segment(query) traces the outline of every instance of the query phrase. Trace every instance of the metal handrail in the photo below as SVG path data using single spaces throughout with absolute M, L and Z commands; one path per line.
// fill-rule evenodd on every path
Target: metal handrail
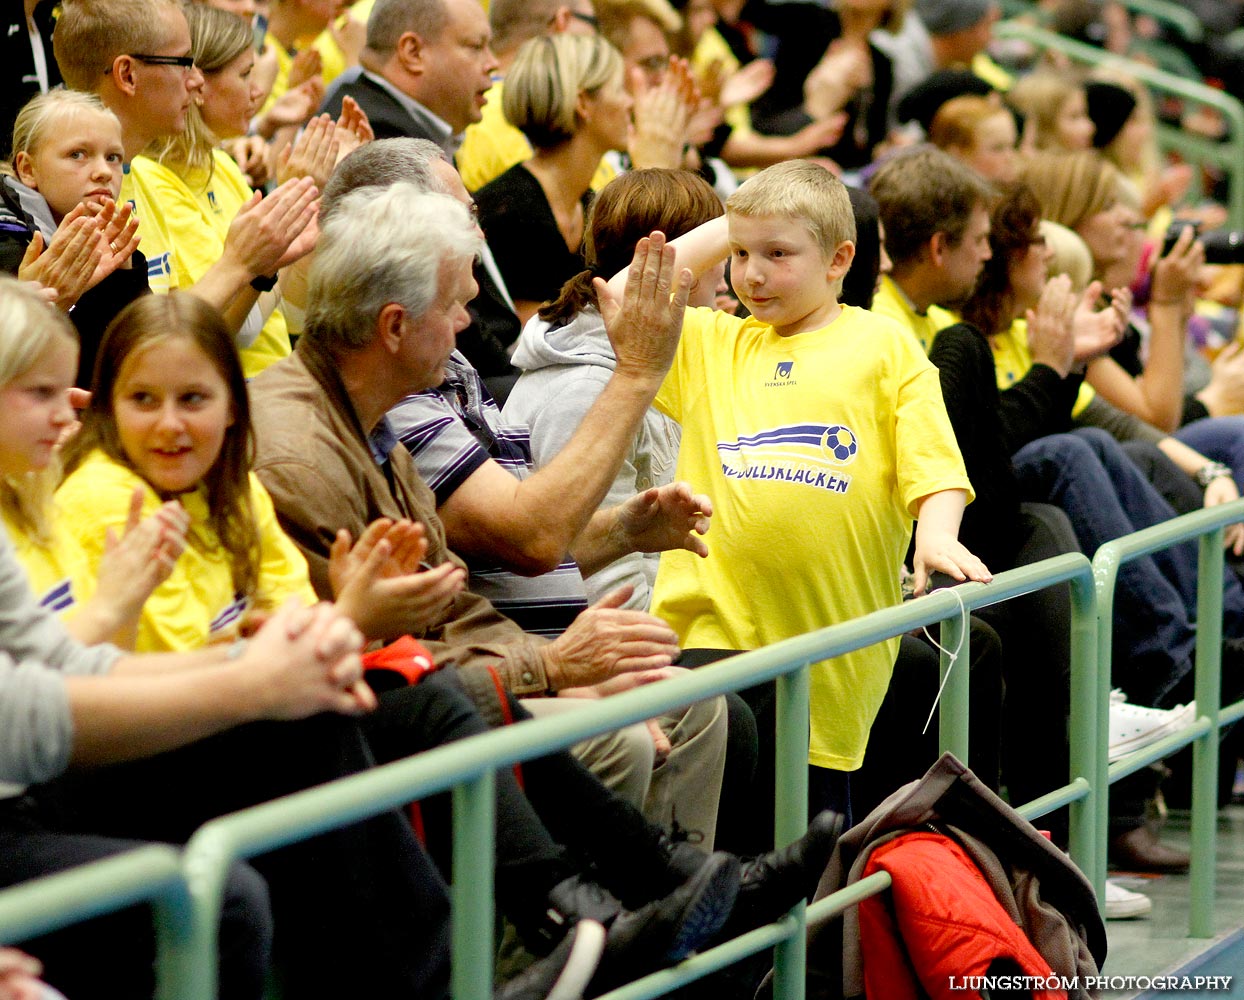
M 1184 156 L 1223 170 L 1230 180 L 1227 206 L 1230 226 L 1235 229 L 1244 228 L 1244 107 L 1238 99 L 1225 92 L 1055 33 L 1017 20 L 1007 20 L 994 25 L 993 32 L 999 39 L 1021 39 L 1039 48 L 1060 52 L 1076 62 L 1088 65 L 1118 67 L 1153 90 L 1216 109 L 1229 127 L 1226 141 L 1215 141 L 1167 126 L 1160 126 L 1157 132 L 1159 144 Z
M 943 647 L 957 644 L 961 614 L 1061 582 L 1072 585 L 1070 782 L 1018 809 L 1029 820 L 1069 805 L 1071 854 L 1104 898 L 1107 783 L 1191 741 L 1194 747 L 1191 935 L 1210 935 L 1218 727 L 1244 717 L 1244 701 L 1218 710 L 1222 597 L 1222 527 L 1244 519 L 1244 500 L 1183 516 L 1102 546 L 1092 563 L 1074 553 L 999 574 L 991 585 L 968 584 L 738 656 L 690 674 L 619 695 L 572 714 L 514 725 L 214 820 L 198 830 L 181 856 L 172 848 L 155 845 L 0 892 L 0 940 L 18 940 L 145 899 L 154 900 L 158 935 L 158 998 L 188 1000 L 215 996 L 215 941 L 225 876 L 231 862 L 341 826 L 452 786 L 455 812 L 453 992 L 458 1000 L 476 1000 L 492 994 L 492 871 L 462 862 L 492 853 L 493 775 L 497 769 L 658 714 L 665 709 L 772 679 L 778 686 L 778 790 L 775 829 L 779 843 L 795 838 L 806 828 L 807 666 L 940 620 Z M 1114 592 L 1119 568 L 1128 561 L 1200 535 L 1196 680 L 1198 718 L 1179 733 L 1110 765 L 1106 760 L 1110 674 L 1097 665 L 1109 662 Z M 614 991 L 609 1000 L 648 1000 L 767 947 L 776 946 L 775 994 L 785 1000 L 803 1000 L 804 928 L 884 890 L 890 882 L 883 872 L 736 939 Z M 939 738 L 943 748 L 967 756 L 968 671 L 960 669 L 945 680 Z
M 21 941 L 141 902 L 151 902 L 156 933 L 156 977 L 170 999 L 175 996 L 166 986 L 175 982 L 177 955 L 185 950 L 189 937 L 191 900 L 182 865 L 182 853 L 169 845 L 153 844 L 127 850 L 120 854 L 16 885 L 0 892 L 0 942 Z
M 1102 611 L 1112 609 L 1119 570 L 1128 562 L 1199 536 L 1195 673 L 1195 694 L 1198 718 L 1177 735 L 1162 742 L 1168 753 L 1192 742 L 1194 748 L 1191 817 L 1190 936 L 1213 937 L 1213 905 L 1218 763 L 1217 741 L 1223 713 L 1244 711 L 1244 701 L 1221 709 L 1221 647 L 1223 607 L 1223 527 L 1244 520 L 1244 499 L 1181 516 L 1102 545 L 1092 560 L 1097 587 L 1099 657 L 1110 656 L 1113 630 L 1112 615 Z M 1110 766 L 1103 757 L 1099 762 L 1094 781 L 1099 787 L 1132 771 L 1147 751 L 1141 750 Z M 1109 679 L 1102 670 L 1097 693 L 1099 746 L 1108 745 Z M 1103 808 L 1098 816 L 1097 843 L 1105 844 L 1108 830 L 1108 813 Z M 1105 881 L 1105 857 L 1101 857 L 1094 875 L 1096 881 Z
M 648 719 L 667 709 L 769 680 L 778 682 L 776 839 L 784 844 L 806 830 L 808 665 L 949 618 L 953 622 L 943 633 L 944 644 L 957 642 L 953 635 L 961 613 L 1060 582 L 1071 582 L 1073 595 L 1072 670 L 1084 698 L 1076 698 L 1072 726 L 1089 733 L 1097 711 L 1091 696 L 1097 688 L 1095 600 L 1091 566 L 1081 554 L 1070 554 L 1000 574 L 990 585 L 968 584 L 740 655 L 685 675 L 612 697 L 571 714 L 506 727 L 211 821 L 197 832 L 186 848 L 186 868 L 194 903 L 194 946 L 184 952 L 177 995 L 185 1000 L 214 996 L 214 947 L 224 873 L 231 862 L 370 816 L 448 787 L 454 788 L 456 846 L 453 883 L 453 993 L 458 1000 L 482 1000 L 492 994 L 492 871 L 458 861 L 478 858 L 485 844 L 491 857 L 493 813 L 492 775 L 495 770 L 622 726 Z M 777 929 L 724 944 L 673 970 L 663 970 L 618 992 L 629 1000 L 651 997 L 746 954 L 775 943 L 775 993 L 787 1000 L 803 1000 L 804 909 L 801 904 Z M 1092 865 L 1096 853 L 1092 839 L 1097 802 L 1086 776 L 1096 767 L 1096 748 L 1086 744 L 1073 794 L 1072 852 L 1082 865 Z M 966 717 L 968 670 L 953 671 L 943 696 L 942 739 L 951 749 L 967 747 L 966 732 L 955 732 L 957 721 Z

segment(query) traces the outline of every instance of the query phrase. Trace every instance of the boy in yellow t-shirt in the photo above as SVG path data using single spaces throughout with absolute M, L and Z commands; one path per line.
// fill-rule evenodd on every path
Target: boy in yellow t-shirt
M 972 493 L 943 403 L 937 373 L 910 334 L 891 321 L 837 302 L 842 280 L 854 257 L 854 218 L 845 187 L 823 168 L 804 161 L 789 161 L 764 170 L 744 183 L 727 201 L 727 214 L 673 242 L 680 263 L 699 276 L 730 253 L 734 291 L 753 316 L 744 320 L 706 308 L 688 309 L 676 358 L 654 404 L 683 426 L 676 478 L 694 482 L 714 499 L 714 527 L 708 560 L 677 552 L 662 555 L 652 612 L 668 621 L 688 648 L 751 649 L 900 603 L 899 572 L 917 516 L 915 570 L 918 591 L 936 569 L 958 579 L 990 580 L 989 571 L 956 538 L 960 517 Z M 817 805 L 844 809 L 847 787 L 844 774 L 860 767 L 873 719 L 885 694 L 898 644 L 896 639 L 813 665 L 811 680 L 811 786 L 831 789 Z

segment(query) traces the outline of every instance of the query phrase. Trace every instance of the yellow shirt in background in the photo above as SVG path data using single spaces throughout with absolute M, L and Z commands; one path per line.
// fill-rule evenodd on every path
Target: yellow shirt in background
M 947 489 L 971 490 L 943 402 L 937 373 L 910 335 L 895 323 L 860 309 L 845 306 L 837 319 L 821 329 L 781 338 L 770 325 L 702 308 L 688 309 L 676 358 L 654 405 L 683 426 L 676 475 L 714 498 L 714 520 L 708 559 L 677 551 L 662 554 L 651 611 L 671 624 L 685 647 L 753 649 L 900 603 L 899 570 L 908 546 L 918 500 Z M 872 723 L 886 691 L 899 641 L 892 640 L 812 666 L 810 764 L 847 771 L 860 767 Z
M 140 249 L 147 259 L 149 286 L 154 293 L 165 293 L 175 288 L 189 288 L 194 282 L 185 272 L 176 270 L 174 237 L 170 231 L 154 185 L 154 176 L 160 165 L 154 161 L 142 155 L 135 157 L 125 168 L 120 195 L 121 201 L 130 203 L 139 222 Z
M 260 538 L 260 567 L 257 591 L 251 595 L 239 595 L 234 591 L 229 558 L 209 524 L 205 494 L 200 490 L 179 497 L 190 517 L 190 540 L 167 581 L 157 588 L 144 606 L 135 648 L 139 652 L 192 650 L 211 642 L 231 641 L 237 636 L 248 609 L 276 610 L 293 594 L 309 605 L 317 600 L 309 581 L 305 559 L 279 527 L 269 495 L 253 472 L 249 477 L 251 498 Z M 85 553 L 92 573 L 98 570 L 106 528 L 123 531 L 134 486 L 144 486 L 143 517 L 154 513 L 162 499 L 136 474 L 96 451 L 63 483 L 57 493 L 57 527 L 73 537 Z
M 187 178 L 167 165 L 150 161 L 143 173 L 149 192 L 160 208 L 165 226 L 173 237 L 172 266 L 175 273 L 185 277 L 187 285 L 198 281 L 221 257 L 229 227 L 238 211 L 253 195 L 236 163 L 223 151 L 213 150 L 214 168 L 209 178 L 201 173 Z M 241 347 L 240 353 L 246 378 L 253 377 L 269 365 L 291 353 L 291 347 L 285 319 L 278 307 L 269 315 L 254 341 Z
M 889 275 L 884 275 L 872 304 L 872 311 L 893 320 L 916 337 L 926 354 L 931 348 L 937 332 L 960 321 L 958 317 L 950 311 L 935 305 L 930 306 L 924 315 L 919 315 Z
M 1029 348 L 1026 320 L 1015 320 L 1009 330 L 989 339 L 995 363 L 997 383 L 1000 392 L 1009 389 L 1024 377 L 1032 366 L 1031 352 Z M 1072 408 L 1072 416 L 1077 417 L 1091 401 L 1095 395 L 1095 391 L 1089 383 L 1082 381 L 1075 403 Z

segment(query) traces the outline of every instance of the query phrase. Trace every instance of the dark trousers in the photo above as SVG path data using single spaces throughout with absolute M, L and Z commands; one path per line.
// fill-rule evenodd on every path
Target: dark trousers
M 255 858 L 252 863 L 268 883 L 275 926 L 274 952 L 285 974 L 286 997 L 353 995 L 444 997 L 448 991 L 449 912 L 445 884 L 402 816 L 393 811 Z M 252 724 L 152 759 L 74 774 L 31 791 L 34 822 L 48 832 L 180 843 L 209 818 L 367 768 L 373 758 L 357 722 L 330 715 L 297 722 Z M 149 949 L 149 931 L 113 940 L 118 954 Z M 100 995 L 98 979 L 78 996 Z M 9 871 L 5 855 L 0 867 Z
M 147 906 L 134 906 L 19 943 L 23 949 L 39 958 L 44 967 L 44 979 L 71 998 L 105 996 L 119 1000 L 146 1000 L 154 994 L 154 943 L 151 912 Z M 47 828 L 33 800 L 23 798 L 0 803 L 0 889 L 102 859 L 142 846 L 144 842 L 96 836 L 68 834 Z M 233 865 L 225 886 L 219 941 L 220 997 L 256 1000 L 262 996 L 272 934 L 267 887 L 262 878 L 246 864 Z

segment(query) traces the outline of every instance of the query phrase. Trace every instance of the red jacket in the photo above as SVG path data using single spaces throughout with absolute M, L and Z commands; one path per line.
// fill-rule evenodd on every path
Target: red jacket
M 1011 958 L 1027 976 L 1052 977 L 1054 972 L 1002 907 L 981 872 L 958 843 L 933 831 L 904 834 L 872 851 L 863 875 L 883 870 L 891 873 L 892 890 L 866 899 L 859 906 L 860 937 L 866 997 L 881 1000 L 915 1000 L 926 995 L 933 1000 L 979 1000 L 980 991 L 964 989 L 964 976 L 984 976 L 995 958 Z M 1033 989 L 1034 1000 L 1067 1000 L 1064 990 Z

